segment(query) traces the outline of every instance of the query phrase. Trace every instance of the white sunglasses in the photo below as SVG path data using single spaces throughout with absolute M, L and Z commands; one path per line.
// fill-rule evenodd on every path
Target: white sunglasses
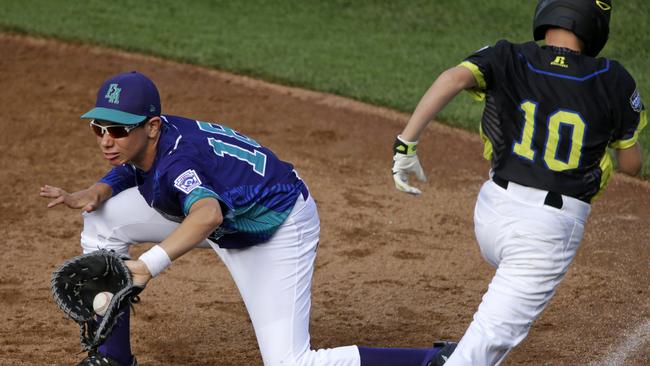
M 103 126 L 99 124 L 93 118 L 89 124 L 95 134 L 99 137 L 103 137 L 107 133 L 113 138 L 120 138 L 127 137 L 132 130 L 141 126 L 145 124 L 149 120 L 147 119 L 135 125 L 129 125 L 117 124 L 113 125 Z

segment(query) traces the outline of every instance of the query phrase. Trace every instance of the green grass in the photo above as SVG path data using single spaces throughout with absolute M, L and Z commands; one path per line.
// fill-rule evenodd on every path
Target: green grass
M 516 0 L 440 0 L 434 1 L 334 0 L 216 1 L 200 0 L 183 2 L 167 0 L 151 1 L 119 0 L 106 1 L 24 0 L 0 0 L 0 29 L 109 46 L 217 68 L 285 84 L 333 93 L 407 112 L 412 111 L 422 95 L 441 71 L 456 64 L 474 50 L 503 38 L 518 42 L 531 39 L 531 19 L 535 2 Z M 603 54 L 621 61 L 635 77 L 642 95 L 650 99 L 650 72 L 647 67 L 650 57 L 650 23 L 646 20 L 650 12 L 650 2 L 643 0 L 616 1 L 610 40 Z M 441 114 L 440 119 L 456 126 L 476 130 L 483 106 L 462 95 Z M 646 155 L 650 157 L 650 132 L 640 136 Z M 650 167 L 646 167 L 645 176 L 650 176 Z

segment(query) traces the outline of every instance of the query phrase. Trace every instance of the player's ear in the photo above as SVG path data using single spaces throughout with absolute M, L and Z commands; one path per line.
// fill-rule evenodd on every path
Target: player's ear
M 148 129 L 147 131 L 148 137 L 153 138 L 157 136 L 160 132 L 160 129 L 162 121 L 161 121 L 160 117 L 156 116 L 157 117 L 153 117 L 147 122 Z

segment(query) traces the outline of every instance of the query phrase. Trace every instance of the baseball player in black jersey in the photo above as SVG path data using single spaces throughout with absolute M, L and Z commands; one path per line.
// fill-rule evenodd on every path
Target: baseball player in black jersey
M 503 40 L 475 52 L 459 65 L 442 73 L 422 98 L 394 146 L 393 176 L 398 190 L 419 195 L 419 190 L 409 184 L 408 176 L 411 172 L 424 181 L 425 176 L 416 154 L 416 145 L 421 132 L 443 107 L 461 91 L 466 90 L 486 102 L 480 130 L 484 143 L 484 155 L 491 163 L 490 178 L 480 189 L 474 216 L 476 236 L 483 258 L 496 268 L 496 272 L 469 327 L 446 365 L 494 365 L 502 362 L 510 350 L 525 338 L 533 321 L 541 314 L 566 272 L 579 246 L 592 201 L 602 192 L 610 177 L 614 164 L 607 151 L 608 147 L 613 149 L 619 171 L 631 175 L 637 175 L 643 165 L 637 136 L 647 123 L 647 114 L 633 79 L 619 62 L 597 56 L 607 42 L 612 4 L 610 0 L 543 0 L 538 2 L 534 17 L 534 40 L 545 40 L 543 47 L 534 42 L 516 44 Z

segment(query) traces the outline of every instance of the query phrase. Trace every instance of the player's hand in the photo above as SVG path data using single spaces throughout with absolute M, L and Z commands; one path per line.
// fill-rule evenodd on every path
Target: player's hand
M 133 285 L 136 286 L 145 287 L 152 278 L 152 276 L 144 262 L 139 260 L 128 260 L 124 262 L 130 271 L 132 276 Z
M 86 212 L 91 212 L 97 209 L 101 203 L 100 194 L 91 188 L 73 193 L 69 193 L 58 187 L 45 185 L 40 188 L 40 197 L 50 198 L 54 199 L 48 203 L 47 207 L 50 208 L 54 207 L 60 204 L 63 204 L 70 208 L 77 209 L 82 209 Z
M 416 153 L 416 148 L 417 142 L 410 142 L 403 140 L 398 136 L 395 141 L 393 148 L 393 153 L 394 151 L 392 173 L 396 188 L 399 190 L 410 194 L 417 195 L 421 194 L 421 190 L 410 185 L 409 182 L 409 175 L 413 172 L 420 181 L 426 181 L 426 176 L 420 163 Z

